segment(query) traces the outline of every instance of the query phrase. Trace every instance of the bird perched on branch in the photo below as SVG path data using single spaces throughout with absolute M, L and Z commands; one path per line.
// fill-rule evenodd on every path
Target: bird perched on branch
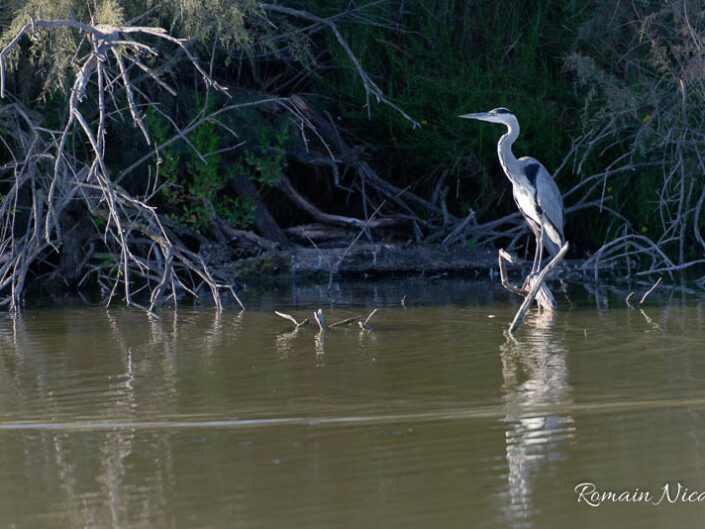
M 515 115 L 505 108 L 498 108 L 488 112 L 465 114 L 458 117 L 503 124 L 509 130 L 499 139 L 497 147 L 500 162 L 505 173 L 512 184 L 514 200 L 536 238 L 536 251 L 531 273 L 535 274 L 540 268 L 543 248 L 552 256 L 556 255 L 565 242 L 564 231 L 564 214 L 562 196 L 552 176 L 542 164 L 532 157 L 515 158 L 511 148 L 520 133 L 519 123 Z

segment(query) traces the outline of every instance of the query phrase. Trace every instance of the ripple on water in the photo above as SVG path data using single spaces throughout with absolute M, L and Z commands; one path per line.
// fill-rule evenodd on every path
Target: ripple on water
M 519 303 L 488 283 L 427 281 L 420 284 L 404 280 L 389 284 L 371 283 L 328 293 L 324 288 L 274 294 L 249 304 L 262 310 L 215 312 L 209 309 L 166 311 L 158 322 L 131 310 L 74 309 L 26 311 L 21 318 L 0 320 L 0 512 L 5 523 L 23 527 L 112 526 L 127 527 L 265 527 L 396 526 L 483 527 L 586 527 L 634 523 L 644 527 L 694 524 L 700 517 L 698 506 L 661 509 L 630 505 L 590 509 L 577 504 L 573 487 L 586 479 L 606 487 L 659 489 L 665 480 L 677 480 L 705 490 L 705 470 L 700 448 L 705 440 L 705 404 L 702 306 L 698 299 L 677 305 L 660 302 L 657 292 L 643 312 L 628 309 L 618 295 L 586 296 L 569 290 L 572 306 L 561 297 L 561 312 L 553 319 L 530 315 L 513 338 L 503 333 Z M 321 306 L 327 323 L 380 308 L 370 322 L 373 330 L 335 329 L 321 334 L 314 325 L 298 330 L 272 313 L 275 307 L 302 319 Z M 408 293 L 406 310 L 398 301 Z

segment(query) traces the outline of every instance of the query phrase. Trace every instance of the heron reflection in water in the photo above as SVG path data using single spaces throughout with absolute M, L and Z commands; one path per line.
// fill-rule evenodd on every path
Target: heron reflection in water
M 535 511 L 532 500 L 534 480 L 551 472 L 550 463 L 565 457 L 563 448 L 574 436 L 574 422 L 568 410 L 561 414 L 560 409 L 571 405 L 572 401 L 567 360 L 567 348 L 560 334 L 553 327 L 553 320 L 549 313 L 535 313 L 526 321 L 526 328 L 520 341 L 509 334 L 507 340 L 499 349 L 502 363 L 505 435 L 507 471 L 507 496 L 502 503 L 505 515 L 513 520 L 526 518 Z

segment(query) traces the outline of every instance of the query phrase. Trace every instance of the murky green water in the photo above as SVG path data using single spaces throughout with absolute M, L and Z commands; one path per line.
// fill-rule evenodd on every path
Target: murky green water
M 314 287 L 276 292 L 243 292 L 248 312 L 181 309 L 154 322 L 138 311 L 79 308 L 27 310 L 20 319 L 0 318 L 0 526 L 22 528 L 112 527 L 118 528 L 538 527 L 695 527 L 705 522 L 705 501 L 657 503 L 666 484 L 674 498 L 678 482 L 690 491 L 705 492 L 705 302 L 695 294 L 670 294 L 663 288 L 651 295 L 643 312 L 625 307 L 623 292 L 572 287 L 554 321 L 529 318 L 512 341 L 502 334 L 519 302 L 488 283 L 416 280 L 339 286 L 330 292 Z M 374 330 L 336 329 L 318 335 L 315 325 L 294 332 L 290 323 L 272 314 L 274 307 L 302 318 L 321 306 L 328 322 L 382 308 L 370 322 Z M 593 482 L 597 491 L 650 491 L 653 502 L 606 502 L 596 508 L 586 504 L 573 489 L 582 482 Z M 406 294 L 406 309 L 398 302 Z

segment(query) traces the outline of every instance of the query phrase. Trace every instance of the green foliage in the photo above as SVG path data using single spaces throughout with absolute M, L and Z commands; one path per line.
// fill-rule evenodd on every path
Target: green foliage
M 207 45 L 210 52 L 214 39 L 228 55 L 250 47 L 271 30 L 254 0 L 166 0 L 155 5 L 154 0 L 138 0 L 127 2 L 123 0 L 13 0 L 0 11 L 0 22 L 4 27 L 0 39 L 0 47 L 7 45 L 30 20 L 73 20 L 87 24 L 119 26 L 124 24 L 133 17 L 139 17 L 139 26 L 163 26 L 176 36 L 194 40 L 199 45 Z M 88 39 L 84 39 L 77 29 L 66 27 L 35 27 L 28 31 L 22 41 L 29 46 L 29 59 L 18 45 L 5 57 L 7 69 L 11 72 L 21 67 L 19 94 L 27 101 L 57 93 L 66 94 L 74 77 L 77 57 L 89 52 L 91 44 Z M 36 84 L 37 78 L 42 78 L 42 83 Z M 21 53 L 24 61 L 18 61 Z
M 565 120 L 577 103 L 562 70 L 561 58 L 570 37 L 567 30 L 577 15 L 570 2 L 508 0 L 503 2 L 421 0 L 410 3 L 389 2 L 379 6 L 374 14 L 377 18 L 396 22 L 396 26 L 344 25 L 341 30 L 366 69 L 388 96 L 423 124 L 415 131 L 398 113 L 381 105 L 373 105 L 370 121 L 361 103 L 364 99 L 363 87 L 350 68 L 346 54 L 331 38 L 329 44 L 335 64 L 342 66 L 325 77 L 328 94 L 341 100 L 341 113 L 354 133 L 374 145 L 378 162 L 398 185 L 412 185 L 420 194 L 428 196 L 441 174 L 457 193 L 449 194 L 456 212 L 461 212 L 461 202 L 468 201 L 481 218 L 497 214 L 497 203 L 502 202 L 504 211 L 515 207 L 496 157 L 496 142 L 502 131 L 499 127 L 457 119 L 459 114 L 506 106 L 518 115 L 522 128 L 522 135 L 515 148 L 517 155 L 529 154 L 538 158 L 549 168 L 556 168 L 570 145 L 571 122 Z
M 263 126 L 259 136 L 257 150 L 245 149 L 242 157 L 237 160 L 233 167 L 235 173 L 244 174 L 252 180 L 272 187 L 279 179 L 286 164 L 286 152 L 284 145 L 288 138 L 289 130 L 288 124 L 286 122 L 277 131 L 272 132 L 267 126 Z
M 187 136 L 192 146 L 205 157 L 205 162 L 191 150 L 182 146 L 170 146 L 161 152 L 160 174 L 165 183 L 162 190 L 165 208 L 172 219 L 189 225 L 202 232 L 208 232 L 213 212 L 234 226 L 246 227 L 253 223 L 254 204 L 251 197 L 233 196 L 233 192 L 228 190 L 229 181 L 238 175 L 244 175 L 256 182 L 270 186 L 280 177 L 286 162 L 284 144 L 288 137 L 288 126 L 272 132 L 266 127 L 262 127 L 257 148 L 247 148 L 233 163 L 225 164 L 218 151 L 227 146 L 221 145 L 221 136 L 215 122 L 207 121 Z M 158 144 L 166 141 L 173 132 L 169 124 L 151 108 L 147 113 L 147 119 L 152 137 Z M 203 99 L 196 94 L 194 108 L 203 108 Z M 212 111 L 215 103 L 211 99 L 204 111 Z
M 35 74 L 44 79 L 41 91 L 41 97 L 52 91 L 67 91 L 71 70 L 71 57 L 78 46 L 79 36 L 65 27 L 52 30 L 39 28 L 30 34 L 30 47 L 29 60 L 22 63 L 21 78 L 31 78 L 30 82 L 22 84 L 22 92 L 32 90 L 30 97 L 36 97 Z M 71 0 L 58 0 L 54 3 L 40 0 L 31 0 L 24 2 L 19 2 L 15 5 L 9 22 L 2 34 L 0 45 L 4 48 L 30 19 L 29 17 L 47 19 L 62 19 L 71 17 L 78 3 Z M 12 72 L 20 66 L 19 58 L 22 50 L 16 45 L 7 56 L 7 70 Z
M 160 175 L 165 182 L 162 191 L 167 216 L 178 222 L 187 224 L 200 231 L 208 231 L 212 214 L 216 213 L 235 225 L 246 226 L 251 223 L 253 208 L 251 202 L 240 197 L 233 197 L 224 192 L 229 179 L 233 176 L 233 170 L 221 169 L 221 156 L 213 153 L 218 150 L 219 137 L 213 123 L 207 122 L 189 134 L 188 138 L 194 148 L 205 155 L 205 162 L 194 154 L 172 146 L 164 150 L 161 155 Z M 156 112 L 148 111 L 147 118 L 151 135 L 158 144 L 168 139 L 171 128 Z
M 26 39 L 29 44 L 29 60 L 20 64 L 19 59 L 22 52 L 20 47 L 16 46 L 8 54 L 6 66 L 11 73 L 21 66 L 22 70 L 20 77 L 27 81 L 21 85 L 21 95 L 31 98 L 39 97 L 44 100 L 49 94 L 64 93 L 68 90 L 74 73 L 74 61 L 82 44 L 83 52 L 87 51 L 87 43 L 76 30 L 65 27 L 34 27 L 28 32 Z M 125 21 L 124 7 L 116 0 L 97 0 L 89 2 L 82 0 L 26 0 L 11 2 L 8 19 L 0 39 L 0 47 L 5 47 L 30 20 L 63 20 L 68 19 L 86 23 L 119 25 Z M 36 77 L 43 78 L 42 84 L 36 85 Z M 135 8 L 144 2 L 135 2 Z M 27 55 L 22 56 L 26 61 Z
M 211 122 L 206 122 L 189 135 L 189 139 L 195 148 L 206 156 L 206 162 L 195 156 L 191 156 L 185 166 L 187 170 L 188 180 L 181 176 L 187 195 L 181 198 L 183 213 L 176 219 L 192 225 L 198 229 L 204 231 L 208 229 L 212 211 L 235 225 L 248 226 L 252 221 L 253 206 L 250 201 L 241 197 L 233 197 L 223 192 L 226 188 L 229 179 L 236 175 L 233 167 L 225 168 L 221 167 L 221 155 L 213 154 L 219 149 L 220 137 L 217 133 L 215 124 Z
M 256 3 L 252 0 L 209 0 L 205 2 L 201 0 L 166 0 L 162 6 L 173 31 L 183 34 L 189 38 L 193 38 L 202 43 L 212 44 L 213 40 L 217 39 L 223 48 L 246 47 L 251 46 L 256 33 L 247 28 L 247 24 L 258 26 L 255 20 L 248 18 L 248 15 L 257 11 Z
M 125 16 L 124 9 L 120 3 L 116 0 L 103 0 L 98 2 L 94 17 L 97 24 L 102 24 L 115 26 L 122 25 L 125 21 Z

